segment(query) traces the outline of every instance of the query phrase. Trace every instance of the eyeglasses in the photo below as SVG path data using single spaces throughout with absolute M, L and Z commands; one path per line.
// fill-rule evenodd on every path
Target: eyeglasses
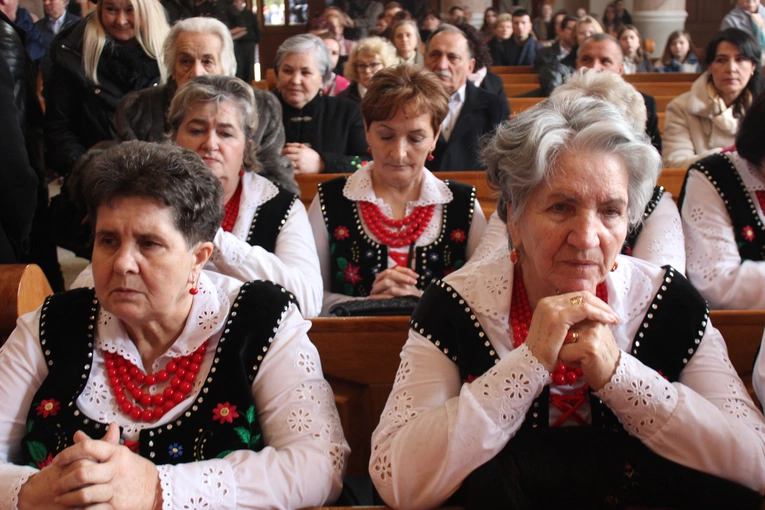
M 364 63 L 357 63 L 356 68 L 358 72 L 364 72 L 367 70 L 374 72 L 378 71 L 383 65 L 382 63 L 378 62 L 372 62 L 368 64 Z

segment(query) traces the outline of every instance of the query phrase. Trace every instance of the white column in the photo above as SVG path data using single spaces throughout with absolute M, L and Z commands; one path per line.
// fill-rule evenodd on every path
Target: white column
M 643 38 L 652 38 L 655 42 L 655 49 L 650 58 L 660 58 L 670 33 L 676 30 L 682 30 L 685 26 L 685 21 L 688 15 L 685 0 L 635 0 L 635 10 L 632 14 L 633 21 L 640 31 Z

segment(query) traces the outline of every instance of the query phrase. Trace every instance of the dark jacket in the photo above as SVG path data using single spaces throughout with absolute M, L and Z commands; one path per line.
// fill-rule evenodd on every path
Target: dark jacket
M 360 168 L 362 161 L 368 160 L 366 136 L 359 105 L 347 99 L 325 96 L 318 94 L 299 111 L 284 101 L 276 91 L 282 107 L 286 142 L 290 142 L 307 144 L 321 156 L 325 166 L 324 173 L 350 173 Z
M 660 154 L 662 153 L 662 142 L 658 124 L 658 116 L 655 98 L 642 92 L 640 93 L 644 100 L 647 110 L 646 133 L 651 139 L 651 144 L 657 149 Z
M 481 170 L 485 168 L 478 160 L 479 139 L 484 135 L 493 132 L 496 126 L 510 117 L 510 109 L 507 99 L 478 88 L 468 81 L 466 85 L 465 101 L 459 116 L 454 126 L 448 142 L 440 135 L 433 155 L 435 159 L 426 162 L 426 167 L 432 171 L 452 171 Z
M 578 46 L 573 47 L 569 54 L 562 59 L 559 59 L 560 53 L 560 43 L 556 42 L 551 46 L 547 48 L 542 48 L 536 55 L 534 62 L 534 71 L 539 74 L 541 89 L 540 95 L 547 98 L 555 88 L 564 82 L 566 78 L 574 72 L 576 65 L 576 59 L 578 50 Z
M 45 16 L 36 22 L 35 25 L 42 38 L 42 43 L 45 50 L 45 54 L 40 62 L 43 79 L 43 83 L 47 83 L 49 78 L 51 65 L 52 65 L 49 51 L 51 43 L 56 34 L 53 34 L 49 27 L 49 17 Z M 65 11 L 63 15 L 64 19 L 61 29 L 62 30 L 80 20 L 80 16 L 75 15 Z
M 359 91 L 357 82 L 352 82 L 346 89 L 339 93 L 338 93 L 336 97 L 343 98 L 347 99 L 360 104 L 362 99 Z
M 28 11 L 22 7 L 18 7 L 16 13 L 15 25 L 25 31 L 26 36 L 25 43 L 26 48 L 33 62 L 37 63 L 44 56 L 45 49 L 41 35 L 37 29 L 34 20 Z
M 18 121 L 18 114 L 14 101 L 15 80 L 4 58 L 0 58 L 0 150 L 4 161 L 0 168 L 0 263 L 5 264 L 19 262 L 21 255 L 26 251 L 36 209 L 38 178 L 30 165 L 25 147 L 25 139 Z M 0 26 L 5 22 L 0 21 Z
M 531 37 L 522 45 L 518 45 L 513 36 L 503 41 L 495 37 L 489 41 L 489 46 L 494 66 L 529 66 L 533 65 L 537 50 L 542 49 L 542 45 Z
M 109 42 L 105 45 L 98 67 L 98 84 L 91 82 L 85 74 L 82 51 L 82 42 L 85 26 L 90 18 L 86 17 L 79 22 L 61 31 L 54 40 L 50 49 L 52 64 L 50 79 L 51 86 L 46 90 L 46 147 L 49 167 L 61 175 L 67 175 L 79 157 L 89 148 L 101 141 L 114 139 L 116 135 L 113 124 L 113 118 L 117 108 L 124 95 L 130 91 L 158 85 L 159 81 L 159 70 L 156 61 L 145 55 L 139 46 L 128 48 Z
M 177 89 L 175 82 L 171 80 L 168 84 L 149 88 L 127 94 L 120 104 L 115 115 L 114 122 L 118 138 L 123 141 L 130 140 L 141 140 L 161 143 L 166 140 L 170 127 L 167 117 L 171 101 Z M 259 174 L 295 193 L 299 194 L 299 188 L 293 176 L 293 170 L 290 160 L 281 154 L 285 141 L 285 137 L 280 103 L 273 94 L 258 89 L 254 89 L 258 118 L 258 127 L 253 136 L 253 142 L 258 148 L 256 155 L 260 165 Z
M 490 71 L 489 70 L 480 85 L 479 88 L 506 98 L 506 93 L 504 87 L 504 83 L 501 77 L 495 74 Z

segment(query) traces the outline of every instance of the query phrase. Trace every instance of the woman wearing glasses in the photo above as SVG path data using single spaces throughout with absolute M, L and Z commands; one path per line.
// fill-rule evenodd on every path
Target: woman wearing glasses
M 360 103 L 365 95 L 374 74 L 383 69 L 393 66 L 399 63 L 395 47 L 380 37 L 370 37 L 359 42 L 352 52 L 346 65 L 344 75 L 352 83 L 344 92 L 338 95 L 354 101 Z

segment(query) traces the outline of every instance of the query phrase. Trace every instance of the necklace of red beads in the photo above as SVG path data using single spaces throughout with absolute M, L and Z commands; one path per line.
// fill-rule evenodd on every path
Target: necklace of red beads
M 513 291 L 511 300 L 510 319 L 513 336 L 513 344 L 516 349 L 526 341 L 532 316 L 532 311 L 529 302 L 520 266 L 516 263 L 514 271 Z M 553 382 L 558 385 L 571 384 L 575 383 L 582 375 L 582 369 L 568 367 L 560 361 L 552 376 Z M 605 281 L 596 286 L 596 296 L 605 302 L 609 299 Z
M 397 248 L 411 245 L 420 237 L 431 220 L 435 209 L 435 205 L 423 206 L 417 206 L 409 216 L 399 220 L 393 220 L 384 215 L 376 204 L 365 201 L 360 201 L 359 206 L 363 219 L 376 238 L 389 247 Z
M 189 355 L 171 360 L 155 374 L 146 374 L 131 362 L 118 354 L 105 352 L 105 363 L 107 376 L 116 402 L 123 413 L 135 421 L 151 422 L 160 419 L 163 415 L 185 399 L 191 391 L 200 369 L 203 357 L 209 341 L 205 341 L 196 351 Z M 148 387 L 170 381 L 161 393 L 150 393 Z

